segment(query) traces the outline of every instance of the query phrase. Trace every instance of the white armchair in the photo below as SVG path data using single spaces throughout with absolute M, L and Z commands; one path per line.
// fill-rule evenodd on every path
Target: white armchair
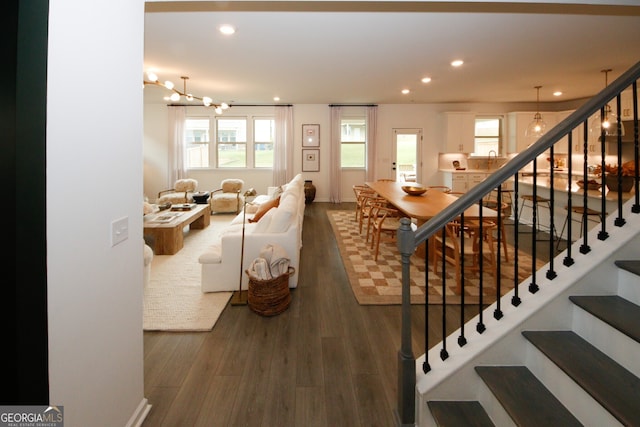
M 198 183 L 198 181 L 194 179 L 178 179 L 175 183 L 173 189 L 163 190 L 158 193 L 158 198 L 156 203 L 159 205 L 169 202 L 173 204 L 189 203 L 193 202 L 192 195 L 196 190 Z
M 243 206 L 244 202 L 244 198 L 242 194 L 242 189 L 244 185 L 244 181 L 240 179 L 226 179 L 221 182 L 221 187 L 218 189 L 211 192 L 210 200 L 211 210 L 212 213 L 239 213 Z

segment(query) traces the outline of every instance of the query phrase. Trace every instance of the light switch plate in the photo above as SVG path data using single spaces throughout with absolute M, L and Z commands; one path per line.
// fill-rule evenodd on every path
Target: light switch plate
M 119 219 L 112 221 L 111 226 L 111 243 L 112 247 L 128 239 L 128 217 L 125 216 Z

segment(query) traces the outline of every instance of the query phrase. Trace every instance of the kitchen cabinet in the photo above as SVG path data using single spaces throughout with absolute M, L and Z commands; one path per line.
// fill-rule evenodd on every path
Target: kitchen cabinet
M 469 190 L 481 182 L 485 179 L 486 179 L 487 175 L 486 173 L 470 173 L 467 178 L 468 182 L 467 183 L 467 191 Z
M 445 152 L 454 153 L 473 153 L 475 150 L 474 144 L 475 136 L 475 113 L 469 112 L 448 112 L 443 113 Z
M 458 193 L 463 193 L 467 191 L 467 173 L 452 173 L 451 183 L 447 185 L 451 188 L 453 192 Z
M 487 177 L 487 173 L 465 172 L 444 172 L 444 185 L 450 188 L 455 193 L 464 193 L 481 182 Z
M 631 90 L 626 90 L 621 93 L 621 115 L 620 113 L 621 120 L 633 120 L 633 98 Z M 615 100 L 611 101 L 615 104 Z

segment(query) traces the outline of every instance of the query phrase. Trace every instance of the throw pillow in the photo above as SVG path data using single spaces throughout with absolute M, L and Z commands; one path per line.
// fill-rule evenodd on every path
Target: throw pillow
M 248 220 L 250 222 L 258 222 L 263 216 L 267 212 L 271 209 L 275 207 L 278 207 L 280 199 L 280 197 L 277 198 L 261 204 L 256 212 L 253 217 Z
M 291 212 L 280 208 L 278 208 L 274 211 L 274 215 L 270 222 L 269 227 L 267 231 L 269 233 L 282 233 L 287 231 L 292 222 L 292 218 L 293 216 Z
M 273 216 L 276 211 L 275 209 L 270 209 L 260 220 L 256 225 L 253 231 L 253 233 L 265 233 L 268 231 Z

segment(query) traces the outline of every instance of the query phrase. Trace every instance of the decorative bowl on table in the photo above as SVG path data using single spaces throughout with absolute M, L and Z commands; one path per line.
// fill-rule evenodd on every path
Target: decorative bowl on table
M 583 180 L 579 180 L 578 182 L 577 180 L 577 185 L 581 188 L 587 188 L 587 190 L 599 190 L 602 184 L 599 182 L 595 180 L 591 180 L 587 181 L 586 186 Z
M 417 196 L 421 195 L 427 191 L 427 188 L 421 186 L 409 185 L 404 185 L 406 186 L 402 186 L 402 190 L 406 193 L 413 196 Z

